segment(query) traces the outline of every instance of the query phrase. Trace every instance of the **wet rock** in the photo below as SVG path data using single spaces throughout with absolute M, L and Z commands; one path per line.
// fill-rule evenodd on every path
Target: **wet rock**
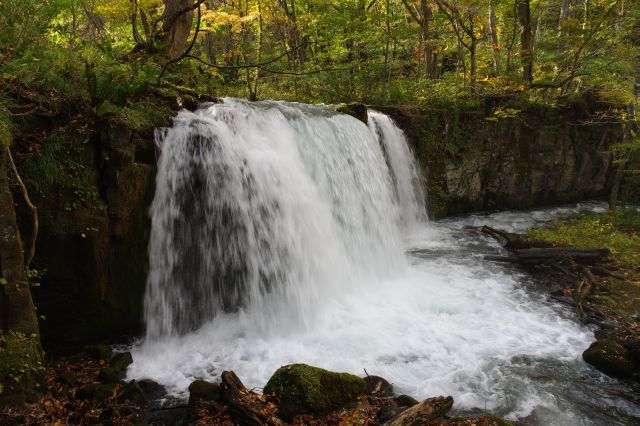
M 204 380 L 196 380 L 189 385 L 189 396 L 187 412 L 188 412 L 188 418 L 193 421 L 193 420 L 197 419 L 200 408 L 202 402 L 207 402 L 211 401 L 220 402 L 222 397 L 221 388 L 220 384 L 206 381 Z
M 452 409 L 453 399 L 451 396 L 443 397 L 438 397 L 430 398 L 406 410 L 388 422 L 384 423 L 385 426 L 409 426 L 426 424 L 440 418 Z
M 96 383 L 82 386 L 76 393 L 76 399 L 92 399 L 100 401 L 106 399 L 112 395 L 115 388 L 117 384 L 105 384 Z
M 144 379 L 137 382 L 140 387 L 143 391 L 145 395 L 148 400 L 156 400 L 161 398 L 167 395 L 167 391 L 163 386 L 156 382 L 150 379 Z
M 117 383 L 124 377 L 127 367 L 134 362 L 131 353 L 126 352 L 118 354 L 111 358 L 109 365 L 101 370 L 98 376 L 99 380 L 104 383 Z
M 139 383 L 133 380 L 123 387 L 118 399 L 120 402 L 129 401 L 137 405 L 142 407 L 148 405 L 148 400 L 143 389 L 142 388 Z
M 610 339 L 605 339 L 594 342 L 583 354 L 583 359 L 588 363 L 592 365 L 599 370 L 608 375 L 620 378 L 638 378 L 640 375 L 640 369 L 634 364 L 631 352 L 626 348 L 614 340 Z
M 92 345 L 84 347 L 84 353 L 88 356 L 98 360 L 103 359 L 108 359 L 112 357 L 112 351 L 110 347 L 106 345 Z
M 196 402 L 201 400 L 208 401 L 220 401 L 221 396 L 221 392 L 220 385 L 217 383 L 210 382 L 203 380 L 196 380 L 190 384 L 188 389 L 190 393 L 189 396 L 189 405 Z
M 297 415 L 308 414 L 319 416 L 326 415 L 333 411 L 345 407 L 365 391 L 365 383 L 363 379 L 347 373 L 339 373 L 303 364 L 294 364 L 279 368 L 270 379 L 264 389 L 264 393 L 276 395 L 280 402 L 279 414 L 284 420 L 289 421 Z
M 362 380 L 364 380 L 365 386 L 364 393 L 380 397 L 393 396 L 393 386 L 385 379 L 381 377 L 377 376 L 367 376 Z
M 395 398 L 394 399 L 398 406 L 403 407 L 412 407 L 420 403 L 414 398 L 408 395 L 403 394 Z
M 350 115 L 366 124 L 368 123 L 368 119 L 367 108 L 365 104 L 359 103 L 350 103 L 348 104 L 340 104 L 336 106 L 336 111 Z

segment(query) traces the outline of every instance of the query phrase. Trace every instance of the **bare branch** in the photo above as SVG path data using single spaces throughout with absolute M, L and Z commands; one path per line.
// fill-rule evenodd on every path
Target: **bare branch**
M 35 247 L 39 226 L 37 211 L 37 209 L 30 199 L 28 191 L 19 174 L 9 147 L 8 144 L 5 148 L 7 158 L 12 171 L 21 190 L 25 203 L 32 213 L 32 230 L 29 244 L 29 248 L 25 262 L 25 269 L 28 269 L 30 264 L 34 257 L 35 253 Z

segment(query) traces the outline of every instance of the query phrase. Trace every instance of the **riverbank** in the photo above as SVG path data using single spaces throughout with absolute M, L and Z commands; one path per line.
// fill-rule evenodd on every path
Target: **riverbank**
M 166 394 L 162 386 L 151 380 L 123 381 L 123 373 L 131 358 L 131 353 L 112 354 L 108 346 L 91 346 L 81 353 L 49 362 L 46 370 L 47 390 L 39 402 L 0 410 L 0 425 L 31 424 L 91 424 L 175 426 L 180 425 L 229 425 L 318 426 L 362 424 L 371 425 L 406 426 L 416 424 L 435 426 L 441 425 L 454 426 L 508 426 L 513 424 L 498 417 L 484 414 L 471 417 L 446 416 L 453 404 L 452 397 L 433 397 L 420 402 L 407 395 L 394 395 L 393 386 L 383 378 L 372 376 L 361 378 L 345 373 L 332 372 L 305 365 L 284 366 L 274 374 L 264 394 L 247 389 L 233 372 L 223 372 L 221 383 L 196 380 L 189 387 L 189 403 L 163 405 Z
M 574 307 L 577 316 L 582 322 L 596 327 L 595 336 L 597 340 L 583 354 L 584 360 L 606 374 L 625 380 L 640 381 L 640 212 L 636 207 L 602 212 L 582 211 L 571 216 L 554 220 L 546 226 L 531 229 L 522 237 L 512 234 L 496 235 L 513 254 L 509 257 L 489 257 L 489 260 L 508 261 L 517 263 L 542 276 L 549 293 L 554 300 Z M 492 233 L 496 231 L 485 227 L 485 232 Z

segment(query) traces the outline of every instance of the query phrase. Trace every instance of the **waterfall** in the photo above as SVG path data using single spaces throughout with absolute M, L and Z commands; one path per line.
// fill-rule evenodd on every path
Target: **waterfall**
M 615 385 L 606 391 L 608 404 L 594 408 L 590 395 L 602 392 L 606 377 L 595 375 L 580 358 L 593 339 L 593 332 L 572 320 L 572 314 L 537 293 L 531 278 L 504 265 L 485 261 L 483 256 L 499 254 L 502 248 L 494 241 L 466 228 L 485 224 L 521 233 L 537 220 L 548 221 L 556 214 L 552 211 L 494 213 L 427 222 L 420 175 L 403 134 L 386 115 L 370 110 L 367 125 L 328 107 L 276 102 L 251 103 L 226 98 L 224 103 L 206 106 L 194 112 L 180 111 L 171 128 L 158 130 L 156 137 L 159 153 L 156 192 L 150 211 L 152 224 L 149 246 L 150 269 L 145 303 L 146 339 L 132 348 L 134 361 L 127 373 L 128 380 L 150 378 L 165 386 L 171 397 L 184 400 L 194 379 L 218 380 L 223 370 L 234 370 L 248 387 L 262 387 L 277 368 L 290 363 L 306 363 L 331 370 L 362 374 L 365 370 L 389 379 L 398 393 L 406 393 L 420 399 L 436 395 L 453 395 L 457 409 L 479 409 L 510 417 L 532 419 L 531 424 L 611 424 L 611 405 L 635 418 L 640 415 L 634 405 L 619 398 Z
M 156 142 L 159 152 L 156 195 L 150 210 L 152 225 L 149 247 L 150 270 L 145 301 L 146 339 L 151 341 L 189 333 L 227 313 L 238 313 L 253 327 L 268 332 L 294 325 L 306 327 L 314 321 L 323 303 L 333 300 L 346 290 L 392 275 L 404 269 L 405 261 L 401 240 L 402 230 L 425 220 L 424 196 L 420 183 L 421 179 L 402 131 L 384 113 L 370 112 L 368 126 L 350 116 L 336 113 L 331 107 L 278 102 L 252 103 L 226 98 L 222 104 L 212 104 L 193 112 L 181 111 L 175 119 L 173 127 L 156 131 Z

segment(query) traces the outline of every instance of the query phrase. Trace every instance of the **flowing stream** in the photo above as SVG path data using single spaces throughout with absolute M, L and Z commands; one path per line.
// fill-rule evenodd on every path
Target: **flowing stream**
M 640 402 L 628 387 L 597 372 L 581 361 L 581 353 L 594 339 L 592 331 L 578 324 L 570 311 L 549 301 L 534 280 L 512 267 L 483 261 L 483 255 L 501 251 L 497 244 L 468 226 L 488 224 L 514 232 L 569 212 L 572 208 L 479 215 L 427 222 L 421 178 L 402 133 L 385 114 L 369 111 L 369 125 L 327 107 L 277 102 L 250 103 L 226 98 L 223 104 L 205 106 L 194 113 L 180 112 L 172 128 L 157 131 L 159 153 L 156 195 L 151 208 L 150 269 L 145 305 L 146 338 L 136 347 L 128 378 L 151 378 L 166 386 L 173 396 L 181 399 L 194 378 L 215 380 L 223 370 L 234 370 L 248 387 L 261 387 L 280 365 L 301 362 L 334 370 L 381 375 L 394 383 L 396 391 L 422 398 L 437 395 L 453 395 L 457 412 L 485 410 L 533 425 L 630 424 L 640 419 Z

